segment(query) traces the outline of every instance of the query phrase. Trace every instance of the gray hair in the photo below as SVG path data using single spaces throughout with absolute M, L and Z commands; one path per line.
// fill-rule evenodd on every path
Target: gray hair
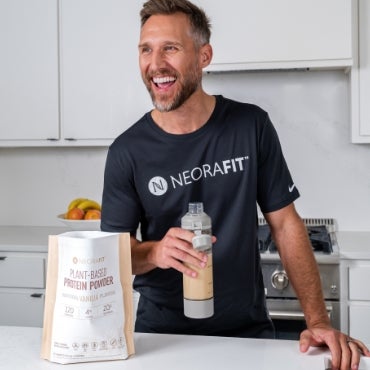
M 171 15 L 180 12 L 185 14 L 189 19 L 192 29 L 192 33 L 194 37 L 196 45 L 200 47 L 210 42 L 211 28 L 210 20 L 203 9 L 198 7 L 189 1 L 187 0 L 149 0 L 144 3 L 140 13 L 141 21 L 141 28 L 152 15 Z

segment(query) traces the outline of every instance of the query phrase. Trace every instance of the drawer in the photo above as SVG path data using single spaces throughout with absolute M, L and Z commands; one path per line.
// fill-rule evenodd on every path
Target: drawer
M 349 332 L 350 336 L 355 337 L 353 338 L 358 338 L 366 344 L 370 345 L 370 323 L 369 319 L 370 315 L 370 304 L 353 304 L 351 303 L 349 307 L 349 328 L 350 328 Z
M 1 303 L 0 308 L 0 325 L 11 326 L 22 326 L 43 327 L 43 321 L 44 301 L 45 297 L 44 290 L 24 290 L 18 289 L 14 291 L 9 291 L 9 289 L 0 289 L 0 299 Z
M 0 254 L 0 287 L 38 288 L 45 288 L 45 257 L 39 256 L 8 256 Z
M 360 265 L 358 266 L 351 266 L 349 269 L 349 276 L 348 274 L 349 282 L 349 292 L 348 292 L 350 300 L 361 300 L 370 301 L 370 290 L 365 282 L 370 282 L 370 265 Z

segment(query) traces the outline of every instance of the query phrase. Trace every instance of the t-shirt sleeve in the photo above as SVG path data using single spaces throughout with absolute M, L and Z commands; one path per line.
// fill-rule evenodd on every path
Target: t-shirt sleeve
M 101 230 L 111 232 L 129 232 L 135 236 L 139 224 L 140 216 L 140 208 L 137 194 L 134 185 L 132 171 L 130 167 L 129 160 L 121 151 L 116 151 L 111 147 L 108 152 L 105 167 L 102 203 Z
M 261 210 L 264 213 L 272 212 L 280 209 L 290 204 L 299 197 L 299 192 L 293 181 L 283 154 L 279 139 L 276 131 L 272 124 L 268 115 L 266 114 L 265 122 L 261 125 L 261 129 L 259 133 L 258 144 L 258 167 L 257 190 L 257 200 Z

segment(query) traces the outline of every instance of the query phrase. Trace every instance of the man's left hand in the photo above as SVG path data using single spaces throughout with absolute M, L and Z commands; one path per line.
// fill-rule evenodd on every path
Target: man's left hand
M 370 358 L 370 352 L 363 342 L 359 340 L 350 337 L 331 327 L 321 327 L 319 328 L 313 328 L 303 331 L 300 336 L 300 348 L 301 352 L 307 352 L 310 346 L 317 347 L 326 345 L 329 349 L 332 356 L 332 370 L 357 370 L 359 366 L 361 354 Z

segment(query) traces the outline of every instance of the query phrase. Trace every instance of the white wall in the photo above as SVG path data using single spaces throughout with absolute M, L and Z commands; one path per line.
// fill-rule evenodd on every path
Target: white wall
M 206 75 L 204 85 L 207 91 L 244 101 L 255 103 L 268 111 L 278 131 L 287 161 L 297 186 L 301 193 L 301 198 L 295 203 L 302 217 L 332 217 L 336 219 L 340 230 L 370 230 L 370 145 L 350 144 L 350 109 L 348 76 L 342 71 L 321 71 L 319 72 L 256 72 Z M 101 197 L 106 148 L 0 148 L 0 225 L 59 225 L 56 215 L 63 212 L 70 199 L 79 196 L 89 197 L 99 201 Z
M 57 218 L 57 214 L 64 213 L 69 201 L 76 197 L 86 197 L 100 201 L 103 185 L 103 175 L 105 159 L 107 148 L 16 148 L 8 149 L 2 148 L 0 154 L 0 225 L 50 225 L 63 226 Z

